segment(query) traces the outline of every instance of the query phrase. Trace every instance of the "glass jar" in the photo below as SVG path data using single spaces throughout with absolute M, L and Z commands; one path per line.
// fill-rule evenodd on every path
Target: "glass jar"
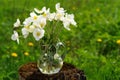
M 38 62 L 37 65 L 40 71 L 44 74 L 54 74 L 59 72 L 63 65 L 63 60 L 61 56 L 61 52 L 63 54 L 62 52 L 64 51 L 59 47 L 63 47 L 64 45 L 60 42 L 59 41 L 56 45 L 50 44 L 52 45 L 42 45 L 41 48 L 41 55 L 39 59 L 38 58 Z

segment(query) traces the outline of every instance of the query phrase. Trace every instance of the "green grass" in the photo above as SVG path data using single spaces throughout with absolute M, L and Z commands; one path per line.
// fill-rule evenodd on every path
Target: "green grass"
M 54 5 L 58 2 L 60 2 L 62 7 L 66 9 L 68 13 L 72 13 L 75 14 L 75 19 L 78 25 L 75 29 L 74 26 L 71 31 L 63 31 L 63 35 L 62 33 L 60 37 L 61 37 L 66 44 L 66 48 L 67 47 L 69 51 L 65 59 L 68 62 L 75 65 L 78 68 L 84 70 L 87 77 L 87 80 L 120 80 L 120 45 L 119 45 L 115 42 L 120 39 L 120 4 L 119 6 L 120 0 L 22 0 L 18 1 L 14 0 L 0 0 L 0 80 L 18 80 L 18 70 L 20 66 L 28 62 L 33 62 L 37 61 L 39 54 L 39 50 L 35 48 L 37 47 L 35 46 L 31 47 L 26 44 L 28 44 L 26 40 L 20 41 L 23 42 L 19 45 L 15 42 L 11 40 L 12 30 L 13 24 L 16 20 L 16 18 L 19 18 L 23 20 L 35 7 L 41 9 L 43 6 L 50 7 L 53 12 L 54 10 Z M 14 52 L 17 53 L 19 57 L 12 57 L 10 54 Z M 29 52 L 30 56 L 25 56 L 23 53 L 25 52 Z M 102 41 L 98 43 L 97 39 L 102 39 Z M 28 42 L 32 41 L 32 39 L 29 39 Z M 64 35 L 65 32 L 66 35 Z

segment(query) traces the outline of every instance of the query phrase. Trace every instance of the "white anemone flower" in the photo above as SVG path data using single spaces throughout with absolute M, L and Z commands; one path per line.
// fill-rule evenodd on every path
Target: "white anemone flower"
M 65 13 L 65 12 L 64 8 L 62 8 L 60 7 L 60 3 L 57 3 L 55 7 L 56 7 L 56 11 L 55 20 L 61 20 L 62 21 L 64 17 Z
M 51 21 L 53 21 L 55 18 L 56 13 L 55 12 L 50 14 L 49 15 L 48 20 Z
M 37 23 L 39 15 L 38 16 L 35 12 L 31 12 L 30 15 L 31 19 L 32 17 L 32 22 L 35 23 Z
M 19 36 L 17 31 L 14 31 L 14 35 L 13 33 L 11 37 L 12 40 L 17 41 L 18 45 L 19 43 Z
M 28 19 L 27 17 L 23 23 L 24 26 L 28 26 L 31 25 L 32 21 L 33 21 L 31 17 L 28 17 Z
M 37 24 L 39 25 L 35 25 L 41 28 L 44 28 L 46 25 L 46 18 L 41 15 L 40 15 L 38 19 L 38 23 Z
M 55 20 L 60 20 L 61 22 L 64 18 L 64 13 L 58 13 L 58 11 L 55 15 Z
M 18 18 L 17 20 L 14 24 L 14 27 L 19 27 L 20 25 L 20 20 Z
M 66 14 L 66 17 L 69 22 L 73 25 L 76 26 L 76 23 L 74 19 L 74 15 L 72 14 Z
M 35 12 L 31 12 L 30 14 L 31 20 L 32 18 L 32 23 L 31 24 L 35 26 L 38 26 L 39 24 L 39 19 L 38 21 L 39 16 L 39 14 L 38 16 Z
M 47 19 L 49 19 L 50 13 L 50 8 L 46 9 L 48 10 L 45 10 L 43 14 L 42 13 L 43 17 L 45 17 Z
M 33 21 L 32 25 L 42 28 L 44 28 L 46 24 L 46 19 L 48 18 L 44 16 L 46 15 L 38 15 L 33 12 L 31 13 L 30 14 L 32 19 L 33 19 L 32 23 Z
M 74 15 L 72 14 L 67 14 L 66 12 L 66 14 L 63 20 L 62 19 L 64 27 L 68 30 L 70 30 L 69 26 L 70 26 L 71 23 L 72 25 L 76 26 L 76 23 L 74 19 Z
M 24 38 L 28 38 L 27 37 L 29 34 L 29 32 L 27 28 L 22 28 L 22 34 Z
M 36 41 L 37 39 L 37 41 L 40 40 L 44 35 L 44 31 L 45 33 L 44 29 L 36 28 L 35 28 L 33 32 L 33 35 Z

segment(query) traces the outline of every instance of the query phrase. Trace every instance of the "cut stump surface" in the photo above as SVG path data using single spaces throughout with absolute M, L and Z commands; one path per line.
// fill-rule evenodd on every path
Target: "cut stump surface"
M 83 70 L 80 70 L 76 68 L 72 65 L 67 63 L 63 63 L 65 64 L 63 66 L 59 73 L 51 75 L 42 74 L 37 67 L 37 64 L 35 63 L 28 63 L 20 67 L 19 72 L 19 80 L 86 80 L 86 76 L 84 74 Z

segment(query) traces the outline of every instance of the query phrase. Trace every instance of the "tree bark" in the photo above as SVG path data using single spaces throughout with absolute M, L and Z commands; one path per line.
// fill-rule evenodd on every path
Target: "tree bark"
M 51 75 L 42 74 L 37 67 L 37 64 L 35 63 L 28 63 L 24 65 L 19 68 L 19 80 L 86 80 L 86 76 L 84 75 L 84 71 L 82 70 L 80 70 L 76 68 L 72 65 L 67 63 L 63 63 L 65 64 L 63 66 L 59 73 Z

